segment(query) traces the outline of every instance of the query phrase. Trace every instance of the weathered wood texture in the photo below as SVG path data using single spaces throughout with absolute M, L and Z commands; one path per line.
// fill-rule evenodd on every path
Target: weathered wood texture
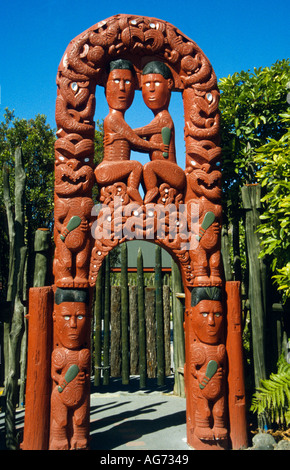
M 146 329 L 146 342 L 147 372 L 147 378 L 156 378 L 156 363 L 157 359 L 156 350 L 156 325 L 155 302 L 155 288 L 149 287 L 145 287 L 145 307 Z
M 266 345 L 265 336 L 265 309 L 264 270 L 263 262 L 259 260 L 260 248 L 260 241 L 257 232 L 257 228 L 260 223 L 259 213 L 261 208 L 261 189 L 260 185 L 244 185 L 241 191 L 243 206 L 245 210 L 245 227 L 247 248 L 249 271 L 249 298 L 251 314 L 251 322 L 254 366 L 255 386 L 260 387 L 260 380 L 266 378 L 265 349 Z
M 21 148 L 17 148 L 15 152 L 15 194 L 14 215 L 13 212 L 9 184 L 9 176 L 8 169 L 4 166 L 3 177 L 3 197 L 6 210 L 8 226 L 10 251 L 9 249 L 9 273 L 8 282 L 7 301 L 11 303 L 11 316 L 5 330 L 8 339 L 5 350 L 6 355 L 5 360 L 7 364 L 5 380 L 5 416 L 6 438 L 6 449 L 13 450 L 17 448 L 17 444 L 15 422 L 15 410 L 18 398 L 18 391 L 19 367 L 19 362 L 23 361 L 23 356 L 18 356 L 21 349 L 21 342 L 25 333 L 25 321 L 26 307 L 24 303 L 26 299 L 25 280 L 27 257 L 27 248 L 24 235 L 25 213 L 24 214 L 25 185 L 26 179 L 23 161 L 23 156 Z
M 122 338 L 121 342 L 122 346 L 122 384 L 129 384 L 130 369 L 129 360 L 129 328 L 128 330 L 129 322 L 128 324 L 129 316 L 129 309 L 128 286 L 128 269 L 127 250 L 127 246 L 125 242 L 121 246 L 121 326 Z
M 170 310 L 171 312 L 170 303 L 170 298 L 171 294 L 170 290 L 170 286 L 165 284 L 163 287 L 163 315 L 164 337 L 164 358 L 165 376 L 169 376 L 171 373 L 171 338 L 170 317 Z
M 121 377 L 121 314 L 120 316 L 121 308 L 121 290 L 120 286 L 112 286 L 111 289 L 111 377 Z
M 161 250 L 162 247 L 156 246 L 155 250 L 155 298 L 156 320 L 156 330 L 157 352 L 157 383 L 159 386 L 163 386 L 165 382 L 164 357 L 164 340 L 163 317 L 163 303 L 162 280 Z
M 103 385 L 109 385 L 110 371 L 110 311 L 110 262 L 109 253 L 105 259 L 105 273 L 104 296 L 104 329 L 103 352 Z
M 96 281 L 95 292 L 94 315 L 94 332 L 95 336 L 94 341 L 94 385 L 98 387 L 101 383 L 101 373 L 102 361 L 101 357 L 102 353 L 102 337 L 101 339 L 102 331 L 102 271 L 102 267 L 101 267 Z
M 129 286 L 129 316 L 130 322 L 129 326 L 130 342 L 130 375 L 137 375 L 139 372 L 139 358 L 138 335 L 138 315 L 137 292 L 137 286 Z
M 143 268 L 143 256 L 140 247 L 138 251 L 137 262 L 137 275 L 138 297 L 138 318 L 139 332 L 139 362 L 140 384 L 140 388 L 145 388 L 146 384 L 146 373 L 147 369 L 146 364 L 146 335 L 145 312 L 144 285 Z
M 36 231 L 35 235 L 34 246 L 35 257 L 34 266 L 34 272 L 33 287 L 41 287 L 47 285 L 46 281 L 48 272 L 49 255 L 50 245 L 50 239 L 51 235 L 48 229 L 44 228 L 41 228 Z
M 173 297 L 172 301 L 173 305 L 172 307 L 173 319 L 173 339 L 174 361 L 174 391 L 176 395 L 184 397 L 185 395 L 184 375 L 185 353 L 185 343 L 183 321 L 184 323 L 184 310 L 183 299 L 176 295 L 183 292 L 183 286 L 180 272 L 176 263 L 172 260 L 172 289 Z

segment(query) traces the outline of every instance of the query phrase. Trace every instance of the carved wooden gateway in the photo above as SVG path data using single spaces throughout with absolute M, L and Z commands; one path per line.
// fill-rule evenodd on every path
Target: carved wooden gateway
M 80 449 L 89 447 L 90 319 L 92 293 L 101 264 L 109 251 L 122 242 L 136 238 L 149 240 L 160 245 L 170 253 L 180 267 L 185 293 L 185 316 L 184 321 L 186 357 L 185 371 L 188 444 L 197 449 L 216 449 L 239 448 L 246 444 L 245 401 L 242 360 L 239 283 L 224 283 L 220 246 L 222 216 L 221 197 L 221 149 L 219 145 L 219 96 L 216 77 L 211 65 L 200 48 L 171 24 L 158 19 L 128 15 L 116 15 L 93 26 L 73 40 L 67 48 L 59 66 L 57 77 L 56 121 L 58 128 L 55 149 L 55 229 L 53 335 L 51 363 L 50 429 L 47 444 L 48 449 Z M 174 133 L 174 118 L 168 111 L 171 94 L 174 90 L 182 94 L 184 109 L 184 136 L 186 148 L 185 170 L 177 166 Z M 104 159 L 94 168 L 94 122 L 96 85 L 104 87 L 109 110 L 104 122 Z M 125 120 L 125 111 L 133 104 L 135 90 L 142 90 L 144 103 L 152 112 L 152 122 L 133 130 Z M 145 166 L 129 157 L 132 149 L 149 155 Z M 30 425 L 26 420 L 23 448 L 32 448 Z M 100 203 L 95 207 L 92 198 L 92 188 L 96 183 L 99 189 Z M 30 317 L 35 309 L 31 300 Z M 143 186 L 144 197 L 139 193 Z M 27 402 L 29 414 L 29 396 Z

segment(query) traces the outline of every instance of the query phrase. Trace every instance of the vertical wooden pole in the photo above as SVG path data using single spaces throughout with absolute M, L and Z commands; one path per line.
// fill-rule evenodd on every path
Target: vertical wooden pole
M 246 211 L 246 238 L 249 267 L 249 296 L 251 312 L 251 322 L 254 366 L 255 386 L 260 387 L 260 380 L 266 378 L 266 365 L 265 360 L 266 356 L 265 351 L 266 346 L 265 333 L 265 318 L 266 314 L 265 309 L 263 279 L 261 261 L 259 259 L 260 247 L 259 236 L 256 231 L 260 222 L 259 213 L 261 206 L 261 186 L 252 184 L 243 186 L 241 191 L 242 195 L 243 206 Z
M 46 281 L 48 272 L 48 261 L 50 245 L 50 237 L 51 235 L 48 229 L 44 228 L 40 228 L 35 232 L 34 249 L 35 255 L 34 274 L 33 287 L 41 287 L 47 285 Z
M 109 362 L 110 340 L 110 258 L 110 254 L 108 253 L 105 259 L 105 275 L 104 298 L 104 325 L 103 360 L 103 385 L 109 385 L 110 372 L 109 367 Z
M 161 247 L 157 245 L 155 249 L 155 288 L 156 322 L 156 327 L 157 349 L 157 386 L 163 386 L 165 382 L 164 363 L 164 344 L 163 321 L 163 306 L 162 283 Z
M 121 308 L 121 291 L 120 286 L 111 286 L 111 377 L 121 377 L 121 320 L 120 316 Z
M 146 329 L 146 350 L 147 372 L 147 378 L 156 378 L 156 327 L 155 304 L 155 287 L 145 287 L 145 307 Z
M 139 354 L 138 339 L 138 318 L 137 295 L 137 286 L 129 286 L 129 312 L 130 324 L 129 328 L 130 334 L 130 375 L 137 375 L 139 370 L 139 362 L 138 358 Z
M 140 388 L 146 388 L 146 337 L 145 314 L 144 287 L 143 264 L 143 258 L 142 251 L 139 247 L 137 258 L 137 275 L 138 297 L 138 309 L 139 331 L 139 364 L 140 384 Z
M 171 340 L 170 333 L 171 335 L 170 324 L 170 286 L 167 284 L 163 284 L 163 299 L 164 331 L 164 350 L 165 372 L 165 376 L 169 376 L 171 373 Z
M 52 348 L 52 323 L 53 301 L 53 291 L 52 287 L 38 287 L 36 288 L 31 288 L 29 292 L 28 339 L 27 383 L 26 392 L 25 420 L 24 425 L 24 438 L 21 448 L 24 450 L 48 450 L 49 432 L 50 402 L 51 385 L 50 370 L 50 359 Z
M 226 284 L 227 308 L 227 335 L 226 346 L 228 358 L 228 396 L 229 414 L 230 436 L 232 448 L 236 450 L 247 447 L 247 433 L 246 410 L 244 374 L 243 357 L 242 334 L 241 302 L 240 289 L 240 282 L 236 281 L 228 281 Z
M 15 152 L 15 197 L 14 212 L 13 212 L 10 194 L 8 169 L 5 164 L 3 171 L 3 197 L 6 210 L 8 226 L 10 247 L 9 252 L 9 270 L 8 287 L 6 300 L 11 302 L 11 317 L 5 333 L 9 331 L 5 351 L 5 359 L 7 362 L 7 375 L 5 375 L 5 413 L 6 445 L 7 450 L 17 450 L 17 444 L 15 422 L 15 411 L 18 398 L 19 360 L 19 353 L 23 336 L 23 329 L 25 326 L 24 316 L 26 313 L 26 307 L 23 302 L 25 298 L 25 281 L 27 257 L 28 248 L 25 244 L 24 227 L 25 223 L 24 210 L 25 183 L 26 179 L 23 161 L 23 156 L 22 149 L 18 147 Z
M 179 396 L 184 397 L 185 395 L 184 373 L 185 355 L 185 341 L 183 324 L 184 320 L 184 308 L 180 299 L 175 295 L 183 292 L 183 286 L 180 272 L 176 263 L 172 259 L 172 289 L 173 299 L 172 303 L 173 321 L 173 330 L 174 364 L 174 393 Z
M 128 302 L 128 273 L 127 248 L 127 244 L 123 243 L 121 246 L 121 320 L 122 342 L 122 384 L 129 384 L 129 341 L 128 322 L 129 316 L 128 309 L 129 311 Z
M 102 309 L 102 266 L 101 266 L 96 280 L 95 293 L 94 315 L 95 319 L 95 341 L 94 362 L 94 366 L 95 370 L 94 375 L 94 385 L 98 387 L 101 383 L 101 354 L 102 348 L 101 331 Z

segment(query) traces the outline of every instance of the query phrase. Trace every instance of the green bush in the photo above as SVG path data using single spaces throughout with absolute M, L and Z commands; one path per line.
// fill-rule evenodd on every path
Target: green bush
M 287 131 L 279 140 L 269 139 L 269 142 L 257 150 L 254 159 L 256 164 L 259 169 L 257 172 L 257 179 L 266 192 L 262 199 L 265 209 L 263 213 L 260 217 L 262 222 L 258 229 L 261 237 L 261 257 L 268 256 L 271 260 L 271 266 L 278 289 L 282 291 L 284 300 L 290 296 L 290 131 L 289 127 L 290 121 L 290 114 L 283 114 L 282 119 L 288 127 Z

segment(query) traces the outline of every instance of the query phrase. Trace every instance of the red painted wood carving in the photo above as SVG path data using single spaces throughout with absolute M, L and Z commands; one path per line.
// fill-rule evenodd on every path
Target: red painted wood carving
M 219 96 L 216 77 L 210 63 L 200 48 L 171 24 L 158 19 L 128 15 L 116 15 L 93 26 L 70 42 L 60 63 L 57 76 L 56 120 L 58 128 L 55 150 L 55 241 L 54 274 L 55 278 L 54 341 L 51 362 L 52 381 L 50 449 L 74 449 L 88 447 L 89 367 L 89 298 L 104 258 L 113 247 L 127 240 L 142 238 L 159 244 L 170 252 L 180 267 L 185 291 L 185 333 L 186 357 L 185 378 L 187 399 L 187 443 L 197 449 L 218 449 L 230 446 L 227 395 L 226 304 L 220 247 L 222 217 L 221 196 L 221 149 L 219 145 Z M 176 164 L 174 118 L 168 110 L 172 92 L 181 92 L 184 106 L 186 156 L 184 170 Z M 109 110 L 104 122 L 104 157 L 102 162 L 94 169 L 94 122 L 96 85 L 104 87 Z M 125 113 L 134 103 L 135 90 L 142 90 L 144 103 L 152 112 L 152 121 L 133 130 L 126 121 Z M 92 200 L 92 186 L 98 184 L 101 203 L 94 208 Z M 144 165 L 130 158 L 132 150 L 144 153 Z M 144 197 L 139 193 L 143 186 Z
M 90 317 L 88 291 L 78 289 L 57 289 L 55 295 L 55 301 L 53 317 L 54 321 L 54 347 L 51 360 L 51 374 L 53 385 L 51 399 L 51 417 L 49 450 L 87 449 L 89 441 L 89 431 L 88 424 L 89 420 L 90 370 L 90 351 L 89 338 L 91 315 Z

